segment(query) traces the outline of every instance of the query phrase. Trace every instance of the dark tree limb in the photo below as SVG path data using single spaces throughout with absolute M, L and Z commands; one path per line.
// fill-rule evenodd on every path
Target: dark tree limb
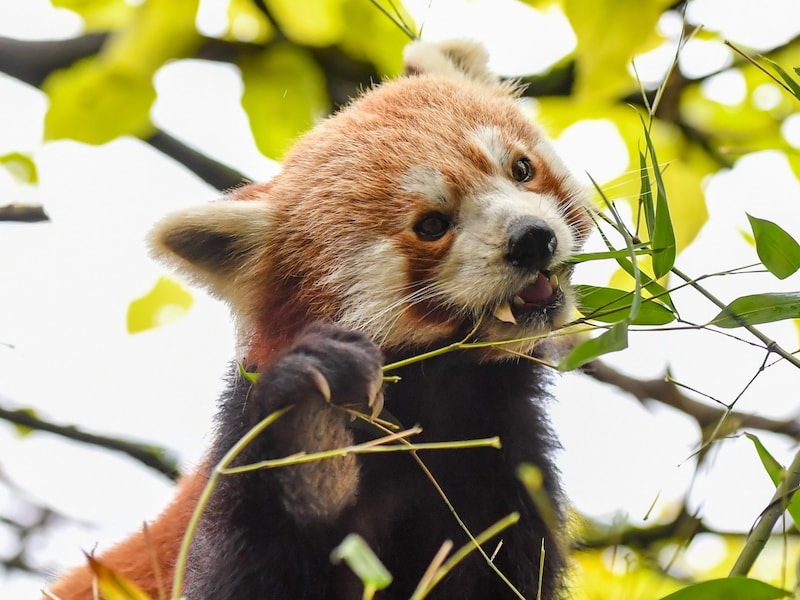
M 714 427 L 723 419 L 729 419 L 739 427 L 757 429 L 786 435 L 796 440 L 800 440 L 800 419 L 779 420 L 718 408 L 695 400 L 682 393 L 678 386 L 664 378 L 647 380 L 636 379 L 615 370 L 600 360 L 594 360 L 581 368 L 585 373 L 598 381 L 612 385 L 632 395 L 643 404 L 649 401 L 655 401 L 677 409 L 693 418 L 703 430 Z
M 81 59 L 96 54 L 102 47 L 109 34 L 104 32 L 54 41 L 25 41 L 0 36 L 0 71 L 38 88 L 52 72 L 69 66 Z
M 144 140 L 148 144 L 185 167 L 211 186 L 221 191 L 226 191 L 250 182 L 248 178 L 238 171 L 192 148 L 161 130 L 157 130 L 154 134 Z
M 0 406 L 0 419 L 4 420 L 24 428 L 52 433 L 73 440 L 122 453 L 157 471 L 172 480 L 177 480 L 180 474 L 176 461 L 167 450 L 153 445 L 148 445 L 90 433 L 72 425 L 59 425 L 39 418 L 29 411 L 23 410 L 11 410 Z
M 11 204 L 4 206 L 0 206 L 0 222 L 22 222 L 31 223 L 49 221 L 49 217 L 45 212 L 43 206 L 31 205 L 25 205 Z

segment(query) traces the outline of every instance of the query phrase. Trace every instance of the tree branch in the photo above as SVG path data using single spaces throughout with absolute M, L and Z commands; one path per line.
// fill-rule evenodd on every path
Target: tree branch
M 31 205 L 10 204 L 5 206 L 0 206 L 0 222 L 10 222 L 10 221 L 31 223 L 38 222 L 49 221 L 49 217 L 45 212 L 43 206 Z
M 25 41 L 0 36 L 0 71 L 18 79 L 35 87 L 39 87 L 52 72 L 69 66 L 81 59 L 96 54 L 102 47 L 109 34 L 102 32 L 56 41 Z
M 157 131 L 144 141 L 167 156 L 171 158 L 185 167 L 211 186 L 221 191 L 226 191 L 251 181 L 240 172 L 192 148 L 161 130 Z
M 757 429 L 786 435 L 800 441 L 800 423 L 796 420 L 777 420 L 714 407 L 695 400 L 683 394 L 677 386 L 665 379 L 640 380 L 621 373 L 599 360 L 595 360 L 582 367 L 585 373 L 598 381 L 612 385 L 632 395 L 643 404 L 649 399 L 677 409 L 692 417 L 702 429 L 715 426 L 724 418 L 732 419 L 739 427 Z
M 39 418 L 30 411 L 22 410 L 12 410 L 0 407 L 0 418 L 21 427 L 55 434 L 73 440 L 111 450 L 121 452 L 173 480 L 177 480 L 180 475 L 176 460 L 170 456 L 170 452 L 163 448 L 90 433 L 83 430 L 73 425 L 59 425 Z

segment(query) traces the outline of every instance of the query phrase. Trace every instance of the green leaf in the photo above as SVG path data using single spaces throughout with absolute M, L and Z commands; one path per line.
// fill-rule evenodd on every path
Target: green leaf
M 132 4 L 123 0 L 51 0 L 52 6 L 71 10 L 81 16 L 87 29 L 91 31 L 106 31 L 120 27 L 129 19 L 136 9 Z
M 38 181 L 38 174 L 36 164 L 29 156 L 16 152 L 0 156 L 0 164 L 3 164 L 11 173 L 19 181 L 30 184 L 36 184 Z
M 100 145 L 126 134 L 144 137 L 152 131 L 149 115 L 151 106 L 157 96 L 149 73 L 120 70 L 96 57 L 90 57 L 74 64 L 69 69 L 53 73 L 42 86 L 49 98 L 50 105 L 45 118 L 44 135 L 47 140 L 71 139 L 89 144 Z
M 310 128 L 329 112 L 329 102 L 323 73 L 309 52 L 301 48 L 287 44 L 281 44 L 254 55 L 248 55 L 239 63 L 245 88 L 242 98 L 242 105 L 247 114 L 259 150 L 269 158 L 280 159 L 297 136 Z
M 250 372 L 246 370 L 243 364 L 237 363 L 239 373 L 241 376 L 252 384 L 257 383 L 260 374 L 257 372 Z
M 794 96 L 800 101 L 800 84 L 793 78 L 776 62 L 766 57 L 762 57 L 766 62 L 770 64 L 773 68 L 778 73 L 789 88 Z
M 782 483 L 785 473 L 785 468 L 773 457 L 762 443 L 759 438 L 754 435 L 746 433 L 746 437 L 752 441 L 755 447 L 763 466 L 776 488 Z M 800 494 L 795 493 L 787 505 L 787 509 L 796 527 L 800 525 Z
M 645 123 L 644 118 L 640 115 L 644 129 L 645 138 L 651 163 L 653 167 L 656 191 L 655 222 L 653 226 L 652 240 L 653 250 L 653 257 L 652 261 L 654 274 L 657 279 L 667 274 L 674 265 L 676 254 L 676 239 L 670 215 L 665 188 L 656 152 L 649 129 Z
M 800 292 L 788 292 L 784 293 L 769 293 L 749 295 L 738 298 L 725 307 L 709 324 L 724 328 L 735 328 L 745 324 L 750 325 L 778 321 L 787 319 L 800 318 Z
M 628 346 L 627 333 L 627 323 L 623 321 L 616 324 L 599 336 L 589 339 L 575 346 L 559 364 L 558 369 L 562 371 L 573 370 L 590 361 L 604 354 L 624 349 Z
M 193 304 L 193 297 L 178 282 L 166 277 L 160 277 L 150 292 L 130 303 L 127 316 L 127 328 L 129 333 L 135 333 L 160 326 L 176 320 L 185 315 Z
M 583 0 L 566 0 L 564 4 L 565 12 L 577 37 L 577 46 L 575 52 L 577 72 L 575 90 L 577 97 L 589 96 L 609 98 L 627 94 L 635 89 L 635 82 L 628 69 L 634 55 L 656 46 L 660 40 L 656 33 L 656 26 L 664 8 L 671 3 L 667 0 L 652 0 L 648 2 L 637 0 L 596 0 L 590 3 Z
M 800 268 L 800 244 L 790 235 L 778 225 L 770 221 L 754 217 L 747 214 L 754 235 L 757 252 L 760 260 L 771 273 L 780 279 L 784 279 L 793 274 Z
M 763 582 L 745 577 L 731 577 L 707 581 L 691 585 L 662 598 L 662 600 L 771 600 L 790 596 L 791 593 Z
M 157 96 L 152 81 L 154 73 L 169 59 L 191 55 L 202 40 L 194 26 L 198 0 L 149 0 L 137 7 L 134 17 L 128 20 L 125 26 L 114 31 L 96 56 L 88 57 L 50 75 L 41 86 L 51 102 L 45 118 L 45 139 L 72 139 L 91 144 L 103 144 L 122 135 L 148 136 L 154 130 L 149 118 L 150 107 Z
M 640 190 L 639 203 L 643 210 L 649 239 L 652 239 L 655 222 L 655 205 L 653 199 L 653 195 L 645 153 L 639 152 L 640 176 L 641 183 Z
M 388 587 L 392 580 L 392 576 L 362 537 L 357 534 L 350 533 L 332 552 L 331 559 L 335 564 L 344 561 L 359 578 L 367 589 L 380 590 Z
M 587 285 L 579 285 L 575 287 L 578 298 L 578 310 L 586 317 L 597 321 L 614 323 L 628 318 L 632 304 L 632 296 L 633 292 L 612 288 Z M 661 303 L 653 300 L 643 299 L 637 315 L 630 323 L 638 325 L 662 325 L 673 321 L 675 317 L 672 311 Z

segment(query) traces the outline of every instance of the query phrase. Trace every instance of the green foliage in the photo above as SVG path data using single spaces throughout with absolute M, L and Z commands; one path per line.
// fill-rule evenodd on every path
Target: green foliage
M 331 559 L 336 563 L 344 561 L 348 566 L 361 580 L 366 590 L 381 590 L 389 586 L 392 580 L 392 576 L 363 538 L 356 534 L 349 534 L 332 552 Z
M 784 293 L 768 293 L 747 295 L 738 298 L 726 306 L 709 324 L 724 328 L 733 328 L 742 326 L 773 322 L 788 319 L 795 319 L 800 318 L 800 292 L 788 292 Z
M 579 99 L 584 97 L 599 98 L 613 98 L 636 91 L 636 84 L 628 69 L 634 55 L 653 48 L 662 40 L 653 32 L 662 12 L 671 2 L 664 0 L 653 0 L 646 2 L 635 0 L 601 0 L 589 3 L 584 0 L 564 0 L 564 10 L 578 38 L 575 54 L 577 76 L 575 94 Z
M 91 144 L 103 144 L 125 134 L 146 137 L 152 133 L 149 115 L 150 108 L 156 97 L 152 79 L 156 71 L 168 60 L 189 55 L 199 46 L 200 38 L 194 26 L 198 0 L 150 0 L 140 6 L 134 17 L 114 32 L 99 54 L 73 64 L 70 68 L 53 73 L 41 87 L 49 96 L 50 106 L 45 119 L 45 139 L 67 138 Z
M 788 597 L 792 593 L 762 582 L 744 577 L 730 577 L 728 578 L 712 580 L 699 583 L 686 587 L 663 598 L 662 600 L 771 600 Z
M 625 349 L 628 345 L 628 331 L 627 322 L 621 320 L 596 337 L 591 338 L 575 346 L 569 353 L 558 365 L 559 370 L 566 371 L 573 370 L 603 355 Z
M 274 159 L 281 159 L 295 137 L 312 126 L 330 111 L 323 73 L 307 50 L 286 44 L 269 47 L 255 55 L 243 58 L 240 64 L 245 90 L 242 99 L 242 105 L 247 113 L 258 148 L 264 155 Z
M 578 300 L 578 309 L 586 318 L 602 322 L 613 323 L 623 320 L 629 319 L 632 305 L 632 292 L 611 288 L 587 285 L 577 285 L 576 289 Z M 675 317 L 671 309 L 656 301 L 652 300 L 642 302 L 636 317 L 630 319 L 631 324 L 638 325 L 662 325 L 672 322 Z
M 758 437 L 752 434 L 745 434 L 753 443 L 764 468 L 775 486 L 777 487 L 782 483 L 786 473 L 785 467 L 778 462 L 769 452 Z M 786 507 L 796 527 L 800 526 L 800 495 L 794 494 Z
M 0 157 L 0 164 L 7 168 L 16 179 L 22 183 L 33 184 L 38 183 L 38 171 L 35 163 L 30 156 L 17 152 L 13 152 Z
M 136 333 L 160 326 L 173 321 L 184 315 L 191 307 L 193 303 L 193 297 L 188 291 L 175 281 L 163 275 L 148 293 L 130 303 L 127 315 L 127 328 L 129 333 Z
M 778 225 L 770 221 L 747 215 L 752 228 L 757 251 L 760 260 L 769 271 L 779 279 L 784 279 L 795 273 L 800 267 L 800 244 Z

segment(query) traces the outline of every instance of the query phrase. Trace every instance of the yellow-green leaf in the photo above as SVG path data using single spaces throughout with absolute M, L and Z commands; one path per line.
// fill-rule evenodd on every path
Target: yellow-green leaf
M 310 45 L 319 47 L 332 45 L 338 42 L 345 25 L 341 8 L 342 0 L 304 0 L 300 3 L 296 0 L 270 0 L 269 7 L 273 16 L 278 23 L 282 32 L 292 41 L 302 45 Z
M 577 96 L 617 97 L 635 90 L 635 82 L 628 69 L 634 55 L 654 47 L 660 40 L 655 31 L 656 25 L 665 7 L 670 4 L 670 0 L 654 0 L 643 2 L 639 0 L 565 0 L 565 12 L 576 34 L 578 40 L 575 52 L 577 73 L 575 89 Z
M 194 24 L 198 4 L 198 0 L 149 0 L 137 8 L 135 15 L 121 27 L 113 32 L 97 55 L 77 62 L 66 69 L 53 73 L 41 86 L 49 98 L 50 104 L 45 120 L 45 138 L 50 139 L 68 138 L 92 144 L 102 144 L 122 135 L 148 136 L 152 131 L 148 113 L 156 95 L 152 80 L 153 75 L 167 60 L 190 55 L 201 41 Z
M 373 64 L 381 74 L 393 75 L 401 72 L 403 67 L 402 49 L 411 39 L 395 21 L 399 21 L 401 25 L 416 33 L 416 29 L 413 19 L 403 8 L 400 2 L 394 1 L 378 0 L 392 18 L 384 14 L 368 0 L 343 0 L 342 4 L 343 18 L 345 25 L 340 43 L 343 50 L 354 58 L 367 61 Z M 400 12 L 395 14 L 394 7 Z
M 168 277 L 161 277 L 147 294 L 131 302 L 128 309 L 127 320 L 127 328 L 129 333 L 134 333 L 161 326 L 182 317 L 191 307 L 193 303 L 193 296 L 178 283 Z
M 116 572 L 112 569 L 90 555 L 86 555 L 91 570 L 96 580 L 101 596 L 106 600 L 152 600 L 149 595 L 132 581 L 126 577 Z
M 388 587 L 392 580 L 392 576 L 362 537 L 351 533 L 331 552 L 331 560 L 336 563 L 344 561 L 359 578 L 367 589 L 378 590 Z
M 118 69 L 95 57 L 90 57 L 72 65 L 69 69 L 56 72 L 47 79 L 42 88 L 49 96 L 50 104 L 45 120 L 44 134 L 46 139 L 71 139 L 90 144 L 103 144 L 123 135 L 147 136 L 152 130 L 149 115 L 150 108 L 156 96 L 150 73 Z
M 34 184 L 38 182 L 38 174 L 36 165 L 31 157 L 17 152 L 13 152 L 0 157 L 0 164 L 3 164 L 11 173 L 19 181 L 30 184 Z
M 91 31 L 107 31 L 122 26 L 131 16 L 135 12 L 136 8 L 133 4 L 124 0 L 51 0 L 52 6 L 71 10 L 81 16 L 87 29 Z
M 242 104 L 248 116 L 253 134 L 259 150 L 269 158 L 280 159 L 298 135 L 311 127 L 329 112 L 329 106 L 324 75 L 312 57 L 306 50 L 287 44 L 267 48 L 264 52 L 246 57 L 240 63 L 245 88 L 242 99 Z

